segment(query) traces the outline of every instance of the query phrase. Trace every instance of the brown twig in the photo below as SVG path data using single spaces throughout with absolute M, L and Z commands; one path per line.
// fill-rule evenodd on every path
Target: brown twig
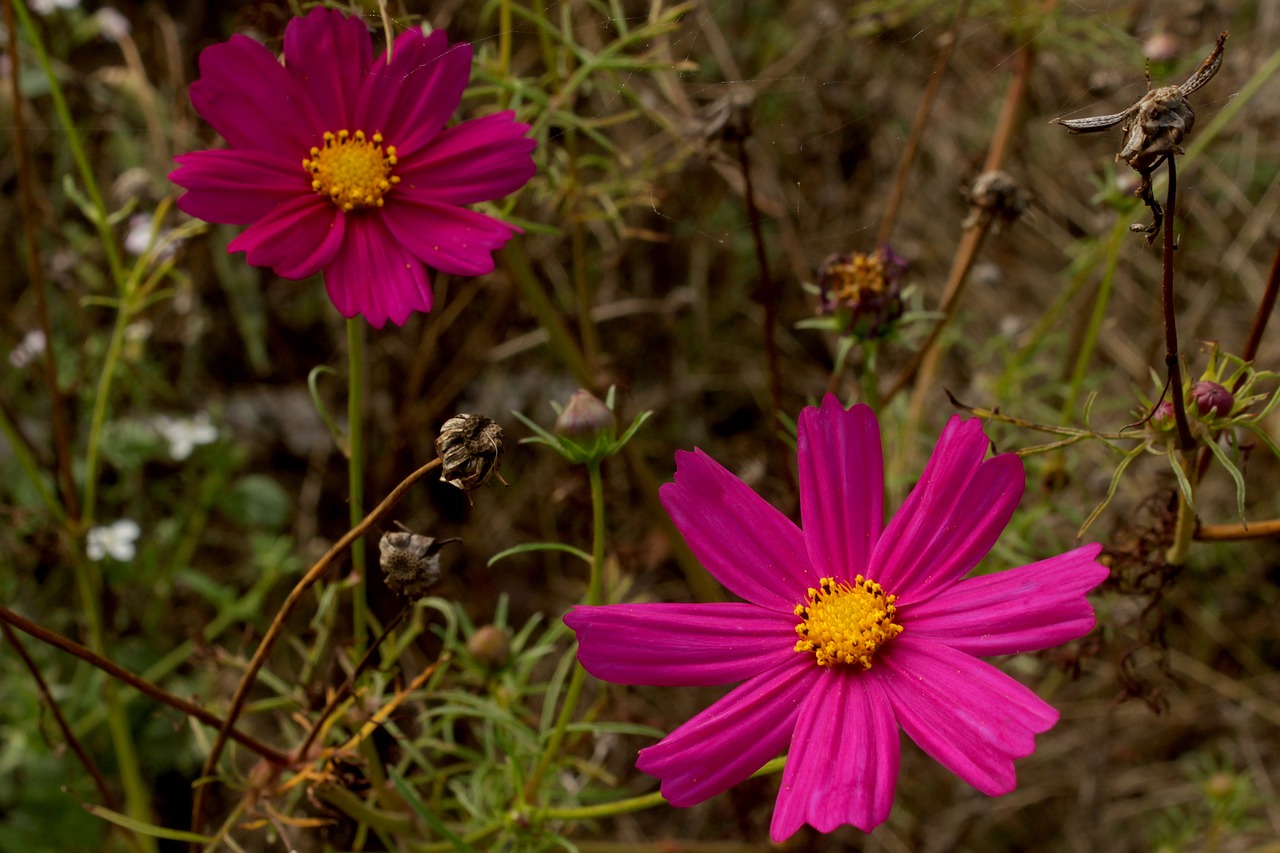
M 964 233 L 955 253 L 938 311 L 943 315 L 892 385 L 881 398 L 882 406 L 887 405 L 894 396 L 919 375 L 920 379 L 913 396 L 912 409 L 917 410 L 936 370 L 940 351 L 937 346 L 938 339 L 954 317 L 959 299 L 971 268 L 991 226 L 991 216 L 975 217 Z M 1034 60 L 1034 45 L 1028 40 L 1019 50 L 1017 68 L 1003 103 L 1001 112 L 983 168 L 984 173 L 998 170 L 1001 166 L 1014 131 L 1017 114 L 1024 97 Z
M 1165 357 L 1180 447 L 1185 451 L 1195 447 L 1195 442 L 1188 423 L 1182 384 L 1173 294 L 1174 269 L 1173 264 L 1175 245 L 1174 229 L 1176 192 L 1176 169 L 1175 158 L 1171 153 L 1167 156 L 1168 186 L 1165 207 L 1167 215 L 1163 224 L 1163 255 L 1162 306 L 1166 348 Z
M 50 711 L 67 744 L 75 754 L 92 778 L 104 806 L 112 810 L 118 810 L 115 800 L 107 783 L 96 764 L 79 741 L 61 711 L 60 707 L 48 687 L 38 667 L 25 648 L 9 623 L 5 621 L 0 624 L 0 629 L 26 665 L 32 676 L 43 699 Z
M 229 729 L 226 721 L 203 708 L 164 690 L 85 647 L 29 620 L 0 605 L 0 621 L 82 660 L 157 702 L 167 705 L 205 724 L 228 732 L 229 737 L 271 762 L 283 766 L 289 764 L 289 756 L 235 729 Z
M 736 138 L 738 158 L 744 184 L 744 195 L 760 278 L 760 301 L 763 308 L 763 344 L 767 368 L 770 399 L 769 427 L 780 470 L 785 478 L 792 493 L 796 493 L 796 483 L 791 472 L 789 451 L 778 431 L 779 415 L 782 411 L 782 387 L 776 338 L 776 318 L 781 295 L 779 285 L 770 273 L 765 243 L 760 222 L 761 214 L 756 203 L 745 137 L 739 134 Z
M 1265 521 L 1249 523 L 1247 526 L 1243 524 L 1198 525 L 1193 537 L 1198 541 L 1229 541 L 1251 539 L 1267 538 L 1280 536 L 1280 519 L 1272 519 Z
M 13 145 L 17 176 L 27 271 L 34 298 L 37 322 L 46 342 L 42 359 L 43 377 L 49 398 L 54 448 L 59 487 L 68 518 L 74 523 L 78 521 L 79 511 L 71 462 L 71 433 L 64 400 L 58 385 L 55 349 L 47 303 L 37 235 L 40 219 L 32 183 L 32 168 L 26 148 L 26 132 L 20 78 L 22 64 L 19 60 L 17 34 L 18 28 L 11 0 L 4 0 L 4 15 L 8 36 L 8 54 L 11 59 L 9 76 L 13 109 Z
M 956 10 L 949 30 L 945 37 L 922 99 L 918 107 L 910 134 L 903 149 L 877 237 L 877 245 L 885 245 L 889 243 L 909 174 L 912 167 L 943 77 L 959 39 L 959 29 L 967 15 L 969 0 L 961 0 Z M 836 393 L 829 387 L 830 393 Z
M 380 519 L 395 507 L 413 485 L 424 476 L 440 467 L 441 461 L 437 457 L 408 476 L 375 508 L 358 524 L 350 530 L 312 566 L 293 588 L 277 613 L 258 647 L 233 695 L 228 713 L 212 744 L 201 773 L 204 778 L 213 776 L 228 736 L 244 707 L 248 694 L 274 645 L 283 633 L 287 619 L 307 592 L 345 551 Z M 197 833 L 203 821 L 204 793 L 208 786 L 201 786 L 196 789 L 192 812 L 192 829 Z
M 303 741 L 293 753 L 293 761 L 297 763 L 305 760 L 308 752 L 329 716 L 333 714 L 338 706 L 354 688 L 355 681 L 371 662 L 374 654 L 394 628 L 399 625 L 410 611 L 410 605 L 406 604 L 393 619 L 386 625 L 381 634 L 368 649 L 344 682 L 327 701 L 326 705 L 315 719 Z
M 1253 361 L 1256 356 L 1261 339 L 1277 301 L 1277 295 L 1280 291 L 1280 246 L 1278 246 L 1270 274 L 1263 297 L 1258 307 L 1242 356 L 1243 360 L 1247 362 Z M 1237 383 L 1236 390 L 1240 387 Z

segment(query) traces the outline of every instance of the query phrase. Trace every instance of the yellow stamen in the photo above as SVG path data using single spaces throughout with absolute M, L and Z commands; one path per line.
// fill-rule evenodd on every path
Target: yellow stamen
M 337 133 L 325 132 L 322 147 L 312 147 L 307 158 L 303 159 L 302 166 L 312 175 L 311 188 L 347 213 L 357 208 L 383 206 L 385 194 L 401 180 L 391 172 L 398 161 L 395 145 L 383 147 L 383 136 L 376 132 L 370 139 L 359 129 L 353 134 L 344 129 Z
M 834 578 L 822 578 L 818 589 L 809 588 L 806 602 L 796 606 L 794 613 L 803 620 L 795 627 L 800 638 L 793 649 L 798 652 L 812 652 L 819 666 L 832 666 L 840 664 L 856 665 L 866 670 L 871 668 L 873 657 L 877 649 L 902 632 L 904 626 L 894 623 L 896 596 L 886 594 L 878 583 L 857 575 L 853 583 L 836 582 Z

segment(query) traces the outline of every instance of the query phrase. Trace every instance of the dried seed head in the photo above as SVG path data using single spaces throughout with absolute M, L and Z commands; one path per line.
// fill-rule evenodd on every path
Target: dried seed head
M 437 453 L 443 462 L 441 480 L 465 491 L 471 491 L 481 486 L 494 474 L 505 484 L 498 472 L 503 456 L 503 431 L 499 425 L 483 415 L 460 414 L 444 422 L 436 442 Z
M 442 540 L 406 531 L 384 533 L 379 542 L 380 565 L 384 573 L 384 580 L 389 588 L 411 600 L 417 600 L 425 596 L 440 579 L 439 552 L 444 545 L 461 540 L 454 538 Z
M 1003 225 L 1011 224 L 1023 214 L 1029 205 L 1027 194 L 1011 175 L 1001 170 L 991 170 L 980 175 L 969 193 L 970 213 L 963 224 L 965 228 L 990 222 L 997 233 Z

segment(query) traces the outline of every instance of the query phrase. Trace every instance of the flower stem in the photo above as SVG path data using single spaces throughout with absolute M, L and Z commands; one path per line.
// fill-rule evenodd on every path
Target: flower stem
M 348 347 L 348 462 L 349 486 L 349 515 L 352 528 L 358 527 L 363 516 L 363 428 L 365 356 L 365 336 L 362 321 L 356 318 L 346 320 Z M 367 592 L 366 557 L 363 539 L 358 538 L 353 541 L 351 551 L 352 574 L 355 581 L 353 587 L 353 647 L 355 656 L 359 657 L 363 652 L 367 629 Z
M 575 714 L 585 680 L 585 670 L 580 663 L 575 663 L 563 704 L 548 742 L 537 764 L 527 780 L 524 791 L 526 801 L 532 802 L 542 778 L 547 771 L 552 761 L 559 753 L 569 725 Z M 604 602 L 603 579 L 605 532 L 604 498 L 600 464 L 599 459 L 587 462 L 592 501 L 593 536 L 592 559 L 586 601 L 587 605 L 598 605 Z
M 1163 236 L 1162 306 L 1166 348 L 1165 357 L 1180 449 L 1187 451 L 1195 446 L 1187 418 L 1180 366 L 1175 310 L 1173 300 L 1173 261 L 1175 245 L 1174 234 L 1174 225 L 1176 210 L 1176 164 L 1174 154 L 1167 155 L 1168 181 Z
M 245 705 L 249 693 L 275 644 L 283 633 L 289 616 L 311 588 L 343 553 L 370 528 L 394 508 L 414 484 L 424 476 L 440 467 L 442 461 L 437 457 L 408 476 L 375 508 L 326 552 L 295 585 L 275 615 L 272 622 L 249 663 L 232 697 L 228 713 L 209 751 L 201 775 L 208 778 L 213 775 L 228 737 Z M 193 831 L 199 832 L 203 819 L 204 794 L 208 785 L 197 787 L 192 810 Z

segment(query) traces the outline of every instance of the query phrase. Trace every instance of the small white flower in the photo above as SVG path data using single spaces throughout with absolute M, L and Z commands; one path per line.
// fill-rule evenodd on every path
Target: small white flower
M 27 333 L 22 340 L 9 354 L 8 359 L 10 364 L 16 368 L 22 368 L 29 364 L 46 349 L 47 342 L 44 333 L 39 330 L 32 330 Z
M 130 217 L 126 234 L 123 241 L 123 246 L 128 253 L 134 256 L 140 256 L 153 246 L 152 232 L 153 218 L 152 214 L 140 213 Z M 168 232 L 163 230 L 155 234 L 154 243 L 160 247 L 155 254 L 155 261 L 163 261 L 173 257 L 181 241 L 168 239 Z
M 171 457 L 177 461 L 187 459 L 196 446 L 212 443 L 218 439 L 218 430 L 211 422 L 207 413 L 201 412 L 191 418 L 172 418 L 162 415 L 155 418 L 154 423 L 157 430 L 168 443 Z
M 29 0 L 27 5 L 30 10 L 41 16 L 46 16 L 52 13 L 56 10 L 67 10 L 80 7 L 80 0 Z
M 118 43 L 128 37 L 131 31 L 131 25 L 127 18 L 116 9 L 109 7 L 103 7 L 94 14 L 94 18 L 103 37 L 110 41 Z
M 87 534 L 86 551 L 90 560 L 99 561 L 108 555 L 122 563 L 132 560 L 136 553 L 135 543 L 141 532 L 139 525 L 130 519 L 121 519 L 107 526 L 91 528 Z

